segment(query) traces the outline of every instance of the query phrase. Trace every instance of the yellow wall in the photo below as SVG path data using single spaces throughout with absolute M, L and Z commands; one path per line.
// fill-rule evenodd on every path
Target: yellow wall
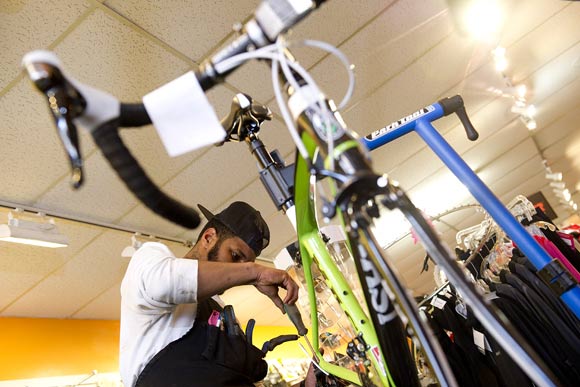
M 119 321 L 105 320 L 47 319 L 25 318 L 0 318 L 0 380 L 26 379 L 77 374 L 87 374 L 96 369 L 99 373 L 118 372 Z M 296 333 L 293 327 L 255 327 L 253 343 L 261 349 L 263 342 L 278 335 Z M 281 345 L 267 355 L 268 359 L 306 358 L 295 341 Z

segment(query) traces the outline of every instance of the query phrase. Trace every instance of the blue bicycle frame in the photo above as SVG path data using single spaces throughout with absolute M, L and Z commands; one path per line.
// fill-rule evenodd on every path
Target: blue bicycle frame
M 369 150 L 373 150 L 413 131 L 416 132 L 470 192 L 495 221 L 518 246 L 521 251 L 525 254 L 536 268 L 540 276 L 559 296 L 578 318 L 580 318 L 580 288 L 575 280 L 558 260 L 552 259 L 515 218 L 509 211 L 441 135 L 431 123 L 436 120 L 451 113 L 446 109 L 449 98 L 425 107 L 408 116 L 390 124 L 383 128 L 374 132 L 363 138 L 363 142 Z M 471 125 L 463 119 L 458 110 L 457 112 L 468 132 L 468 137 L 473 140 L 477 138 L 477 133 L 469 131 L 466 124 Z M 463 101 L 460 101 L 462 110 Z

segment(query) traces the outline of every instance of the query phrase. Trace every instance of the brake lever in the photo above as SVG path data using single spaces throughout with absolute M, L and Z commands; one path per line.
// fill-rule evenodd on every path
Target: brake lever
M 79 143 L 78 132 L 73 120 L 81 115 L 85 110 L 87 105 L 86 101 L 83 97 L 64 77 L 60 70 L 55 66 L 48 63 L 35 62 L 33 63 L 27 63 L 25 67 L 30 79 L 37 89 L 47 97 L 49 107 L 57 128 L 59 137 L 68 157 L 71 168 L 71 184 L 74 189 L 80 188 L 84 182 L 83 162 Z

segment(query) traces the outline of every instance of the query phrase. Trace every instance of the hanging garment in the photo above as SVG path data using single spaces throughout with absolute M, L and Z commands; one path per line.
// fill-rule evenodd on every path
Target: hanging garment
M 492 283 L 489 288 L 495 291 L 498 297 L 492 301 L 506 316 L 512 324 L 528 342 L 531 346 L 564 385 L 575 386 L 580 379 L 580 375 L 568 358 L 566 350 L 562 350 L 562 345 L 566 349 L 565 340 L 556 331 L 545 325 L 540 317 L 530 307 L 528 300 L 518 291 L 509 284 L 497 283 Z
M 580 321 L 549 287 L 541 279 L 535 275 L 535 271 L 533 271 L 528 267 L 523 264 L 518 263 L 513 260 L 508 265 L 510 271 L 525 283 L 536 291 L 539 296 L 549 305 L 551 310 L 560 317 L 565 324 L 572 330 L 576 336 L 580 337 Z

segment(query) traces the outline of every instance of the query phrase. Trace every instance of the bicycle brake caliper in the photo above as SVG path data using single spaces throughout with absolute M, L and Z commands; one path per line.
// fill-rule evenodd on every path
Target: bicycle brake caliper
M 355 364 L 355 370 L 357 373 L 363 386 L 376 386 L 369 377 L 369 366 L 372 364 L 366 355 L 366 353 L 368 346 L 364 340 L 360 332 L 353 340 L 348 343 L 347 348 L 347 353 L 353 360 Z

